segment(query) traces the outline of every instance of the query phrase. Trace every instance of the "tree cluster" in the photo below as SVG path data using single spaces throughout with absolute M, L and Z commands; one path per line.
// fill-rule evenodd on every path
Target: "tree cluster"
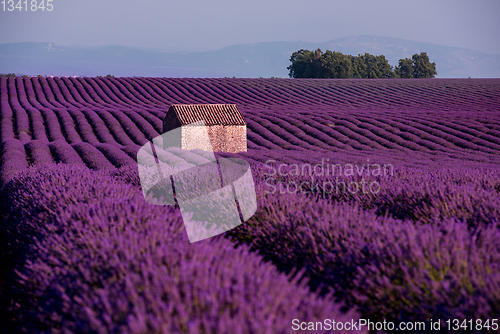
M 399 60 L 399 64 L 394 68 L 390 65 L 384 55 L 372 55 L 368 53 L 356 56 L 341 54 L 343 53 L 327 50 L 324 52 L 319 48 L 315 51 L 306 50 L 302 49 L 293 53 L 290 58 L 291 64 L 288 68 L 290 78 L 398 78 L 432 78 L 437 74 L 435 63 L 430 63 L 429 59 L 426 53 L 414 54 L 411 59 L 407 58 Z

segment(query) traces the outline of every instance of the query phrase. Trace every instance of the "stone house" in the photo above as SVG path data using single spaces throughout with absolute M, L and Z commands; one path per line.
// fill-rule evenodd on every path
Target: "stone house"
M 247 151 L 247 147 L 246 124 L 240 112 L 235 104 L 178 104 L 171 105 L 163 121 L 163 133 L 165 133 L 180 128 L 180 138 L 176 138 L 177 143 L 174 145 L 187 150 L 196 149 L 202 149 L 207 151 L 222 152 L 229 152 L 234 153 Z M 201 126 L 201 121 L 203 121 L 205 126 Z M 207 138 L 208 133 L 209 143 Z M 198 122 L 198 124 L 192 124 Z

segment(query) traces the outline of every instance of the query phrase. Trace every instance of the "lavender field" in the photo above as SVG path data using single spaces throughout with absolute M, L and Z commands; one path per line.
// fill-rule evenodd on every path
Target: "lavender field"
M 361 319 L 393 323 L 424 322 L 425 326 L 408 332 L 434 333 L 429 324 L 440 320 L 441 332 L 494 333 L 500 314 L 500 79 L 393 79 L 389 80 L 307 79 L 71 78 L 0 77 L 0 309 L 0 326 L 6 333 L 305 333 L 309 323 L 324 325 L 315 332 L 334 332 L 324 324 L 357 322 Z M 141 190 L 136 160 L 139 148 L 162 133 L 162 120 L 171 104 L 235 103 L 247 121 L 248 152 L 217 156 L 242 158 L 251 164 L 258 200 L 257 212 L 249 221 L 217 237 L 189 244 L 179 208 L 147 204 Z M 369 327 L 334 330 L 340 333 L 369 332 Z M 460 319 L 459 328 L 447 328 L 452 319 Z M 305 327 L 294 328 L 294 319 Z

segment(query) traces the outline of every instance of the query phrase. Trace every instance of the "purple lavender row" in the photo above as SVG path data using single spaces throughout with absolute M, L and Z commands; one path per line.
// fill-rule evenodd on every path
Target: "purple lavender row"
M 57 115 L 60 125 L 63 134 L 66 142 L 70 143 L 74 143 L 82 141 L 82 140 L 77 130 L 77 126 L 71 116 L 68 112 L 69 109 L 63 108 L 53 108 L 54 115 Z
M 276 101 L 266 101 L 259 97 L 251 93 L 247 90 L 245 85 L 234 86 L 223 80 L 220 80 L 217 84 L 217 88 L 215 88 L 216 91 L 227 96 L 227 97 L 231 99 L 235 99 L 239 100 L 239 104 L 240 103 L 259 105 L 268 105 L 270 102 L 273 103 Z
M 7 86 L 7 77 L 0 77 L 0 138 L 1 142 L 11 139 L 15 138 L 13 118 L 14 116 L 11 108 L 9 102 Z
M 414 118 L 408 119 L 409 118 L 404 118 L 397 121 L 410 128 L 409 131 L 414 134 L 418 135 L 430 141 L 435 144 L 438 144 L 446 148 L 455 149 L 458 147 L 465 148 L 469 148 L 469 144 L 458 138 L 452 136 L 439 130 L 425 124 L 426 123 Z M 490 151 L 486 148 L 482 149 L 483 150 Z
M 179 210 L 151 205 L 144 201 L 139 189 L 123 184 L 103 174 L 68 166 L 56 166 L 27 172 L 8 185 L 6 202 L 9 207 L 9 221 L 19 221 L 25 231 L 37 236 L 39 241 L 30 246 L 30 262 L 18 264 L 20 279 L 9 293 L 23 326 L 30 331 L 41 331 L 57 329 L 63 332 L 80 331 L 90 332 L 101 331 L 116 333 L 168 332 L 253 333 L 262 332 L 289 333 L 294 318 L 312 322 L 328 319 L 350 323 L 360 318 L 353 310 L 344 314 L 330 296 L 322 298 L 311 292 L 296 273 L 289 276 L 281 274 L 261 257 L 243 246 L 237 248 L 229 241 L 220 237 L 192 244 L 187 240 Z M 3 233 L 15 236 L 18 232 L 10 225 L 3 225 Z M 20 250 L 30 245 L 17 245 Z
M 71 145 L 78 154 L 87 167 L 94 170 L 110 170 L 115 169 L 115 167 L 102 152 L 97 149 L 95 145 L 83 142 L 79 142 L 81 143 L 76 143 Z
M 139 105 L 134 97 L 129 97 L 124 95 L 120 90 L 114 83 L 117 80 L 108 78 L 96 78 L 97 81 L 103 90 L 112 100 L 116 101 L 120 104 L 125 105 L 137 107 L 138 106 L 143 105 L 143 103 L 139 101 Z
M 58 78 L 56 81 L 61 90 L 65 92 L 65 96 L 67 96 L 67 100 L 72 102 L 76 106 L 80 107 L 85 106 L 93 105 L 87 101 L 84 97 L 85 91 L 81 91 L 75 88 L 75 86 L 72 81 L 67 78 Z
M 72 80 L 74 84 L 78 87 L 82 86 L 79 90 L 86 93 L 81 95 L 88 95 L 89 103 L 93 104 L 94 105 L 103 105 L 106 103 L 89 83 L 85 78 L 74 78 L 76 79 Z
M 456 86 L 462 88 L 441 93 L 443 86 L 451 83 L 446 81 L 420 82 L 405 83 L 397 80 L 389 84 L 379 81 L 368 84 L 362 81 L 310 80 L 292 80 L 236 79 L 227 80 L 219 79 L 156 79 L 152 80 L 141 78 L 137 80 L 150 86 L 154 93 L 156 87 L 160 87 L 161 91 L 159 95 L 172 102 L 197 103 L 209 101 L 219 101 L 220 97 L 224 97 L 222 101 L 230 100 L 239 103 L 251 104 L 278 105 L 288 105 L 293 101 L 306 104 L 329 105 L 348 110 L 352 106 L 360 107 L 365 106 L 366 110 L 376 108 L 396 109 L 445 110 L 475 110 L 498 111 L 498 100 L 495 100 L 495 95 L 498 91 L 498 83 L 494 80 L 489 81 L 486 89 L 476 84 L 458 80 Z M 112 105 L 123 104 L 122 100 L 142 104 L 151 104 L 151 100 L 142 98 L 121 83 L 121 79 L 92 79 L 86 78 L 82 87 L 93 95 L 96 91 L 99 98 Z M 56 87 L 53 79 L 48 79 L 59 101 L 69 107 L 68 102 L 90 103 L 96 99 L 89 99 L 83 91 L 76 89 L 83 99 L 75 94 L 74 87 L 68 83 L 74 80 L 61 79 L 69 89 Z M 210 84 L 213 88 L 209 89 L 218 93 L 214 96 L 215 100 L 211 100 L 211 94 L 205 87 Z M 463 94 L 463 87 L 467 83 L 470 96 Z M 44 78 L 39 79 L 43 87 Z M 84 86 L 91 87 L 92 92 Z
M 345 149 L 350 138 L 337 130 L 336 123 L 330 122 L 324 122 L 324 118 L 316 122 L 313 116 L 309 119 L 304 119 L 302 125 L 298 125 L 304 130 L 311 131 L 311 135 L 335 148 Z M 367 138 L 362 141 L 362 143 L 370 147 L 377 148 L 384 148 L 380 145 L 377 145 L 374 139 L 374 137 L 372 141 L 369 140 L 373 138 Z
M 135 99 L 140 101 L 145 105 L 149 105 L 156 102 L 154 98 L 139 85 L 137 81 L 130 78 L 115 78 L 116 82 L 120 84 L 121 89 L 125 91 L 126 89 L 125 95 L 132 95 Z
M 66 88 L 63 92 L 61 90 L 57 84 L 56 80 L 54 78 L 48 77 L 46 80 L 49 88 L 50 88 L 54 95 L 55 99 L 59 105 L 60 104 L 63 108 L 73 108 L 76 106 L 69 102 L 73 100 L 69 93 L 68 93 Z
M 17 135 L 18 135 L 18 139 L 25 143 L 31 140 L 31 131 L 30 127 L 29 118 L 25 110 L 20 106 L 17 95 L 16 83 L 14 77 L 8 77 L 8 86 L 9 102 L 12 108 L 14 121 Z
M 102 78 L 95 78 L 93 79 L 92 79 L 95 83 L 108 98 L 112 101 L 113 101 L 116 106 L 120 106 L 127 105 L 128 103 L 121 100 L 115 95 L 105 83 L 105 80 Z
M 151 108 L 140 108 L 134 109 L 139 111 L 141 110 L 158 118 L 162 121 L 168 110 L 168 107 L 164 105 L 160 105 L 159 107 Z
M 63 109 L 54 108 L 50 109 L 46 108 L 42 110 L 42 114 L 45 120 L 46 127 L 46 131 L 48 132 L 49 141 L 66 140 L 65 136 L 64 136 L 63 132 L 66 133 L 66 129 L 65 127 L 68 123 L 68 121 L 64 122 L 60 122 L 58 116 L 59 112 L 55 112 L 54 110 L 61 110 L 62 115 L 64 113 Z M 70 131 L 70 129 L 67 130 Z
M 396 145 L 399 145 L 399 148 L 403 147 L 413 150 L 418 150 L 439 149 L 439 145 L 419 138 L 409 133 L 401 132 L 400 127 L 393 128 L 389 126 L 390 122 L 379 122 L 368 117 L 362 118 L 356 119 L 346 119 L 338 121 L 336 123 L 350 128 L 355 127 L 357 132 L 372 140 L 374 142 L 378 144 L 377 146 L 383 146 L 389 148 L 398 148 Z
M 153 127 L 154 126 L 137 111 L 124 111 L 123 113 L 128 117 L 141 132 L 146 139 L 150 141 L 161 133 L 164 131 L 159 132 Z M 140 136 L 133 139 L 140 142 L 142 137 Z
M 125 166 L 137 166 L 137 161 L 119 148 L 115 145 L 109 144 L 99 144 L 95 147 L 100 150 L 107 159 L 109 161 L 116 167 L 119 168 Z
M 130 118 L 130 114 L 134 111 L 126 111 L 121 112 L 113 109 L 106 111 L 113 116 L 119 123 L 121 127 L 126 134 L 129 140 L 123 139 L 127 142 L 123 145 L 131 145 L 130 142 L 133 142 L 133 144 L 137 144 L 141 146 L 145 144 L 148 140 L 143 132 L 141 132 L 141 128 L 133 122 L 134 121 Z
M 98 98 L 100 99 L 111 106 L 121 106 L 117 102 L 110 99 L 103 91 L 103 90 L 97 82 L 96 79 L 88 78 L 84 78 L 84 80 L 95 92 Z
M 287 136 L 291 136 L 294 140 L 298 142 L 301 147 L 315 149 L 319 148 L 324 149 L 329 149 L 331 141 L 330 137 L 326 136 L 315 128 L 307 125 L 293 117 L 286 115 L 282 115 L 281 117 L 277 117 L 269 115 L 266 115 L 266 119 L 272 122 L 276 125 L 282 137 Z
M 30 98 L 30 103 L 36 108 L 40 109 L 45 108 L 51 108 L 55 106 L 51 104 L 50 104 L 46 97 L 43 89 L 41 84 L 41 80 L 38 80 L 38 78 L 30 78 L 30 83 L 26 82 L 29 80 L 25 80 L 25 86 L 29 86 L 31 83 L 31 86 L 35 94 L 31 100 Z M 40 105 L 38 106 L 37 106 L 33 103 L 37 103 Z
M 228 81 L 220 79 L 218 83 L 221 87 L 221 90 L 227 91 L 232 97 L 237 98 L 242 98 L 242 101 L 239 103 L 249 103 L 246 101 L 252 101 L 260 105 L 281 104 L 280 101 L 281 98 L 278 96 L 273 99 L 267 99 L 264 95 L 260 90 L 255 90 L 252 83 L 248 83 L 247 81 L 237 82 L 235 84 L 231 84 L 231 80 Z M 242 90 L 240 94 L 238 94 L 238 90 Z
M 49 143 L 49 148 L 57 163 L 70 164 L 74 164 L 79 165 L 85 167 L 86 165 L 82 160 L 79 155 L 73 148 L 71 145 L 64 141 L 57 141 Z
M 81 98 L 79 94 L 75 94 L 75 96 L 71 95 L 70 89 L 74 91 L 74 87 L 70 86 L 67 86 L 61 79 L 61 78 L 57 77 L 53 78 L 54 85 L 58 88 L 64 99 L 68 103 L 67 107 L 78 107 L 82 107 L 81 102 L 84 102 L 82 98 Z
M 38 101 L 32 82 L 34 78 L 24 77 L 22 80 L 24 85 L 24 91 L 23 95 L 27 96 L 27 101 L 31 107 L 38 109 L 38 110 L 46 108 L 46 106 L 42 105 L 40 101 Z M 19 87 L 23 87 L 23 86 L 20 85 Z
M 458 120 L 449 120 L 441 119 L 434 122 L 440 125 L 446 127 L 451 130 L 456 131 L 457 134 L 463 133 L 469 136 L 470 140 L 475 137 L 480 138 L 477 142 L 478 143 L 490 146 L 492 148 L 498 148 L 500 145 L 500 138 L 497 133 L 497 136 L 485 133 L 473 127 L 469 127 L 464 124 L 460 124 L 454 123 Z
M 288 142 L 284 140 L 274 133 L 267 130 L 267 126 L 272 124 L 269 122 L 261 121 L 262 123 L 253 120 L 253 118 L 249 118 L 247 121 L 247 127 L 253 132 L 272 142 L 273 144 L 283 148 L 288 147 L 293 147 Z M 302 149 L 304 148 L 297 147 L 297 149 Z
M 364 96 L 348 87 L 354 83 L 354 87 L 361 87 L 365 83 L 361 81 L 356 81 L 350 82 L 334 80 L 327 81 L 301 80 L 295 80 L 292 82 L 288 83 L 291 89 L 297 89 L 299 93 L 303 95 L 302 100 L 307 95 L 315 94 L 315 91 L 322 91 L 322 89 L 337 86 L 342 91 L 350 91 L 349 95 L 344 100 L 345 102 L 356 103 L 356 99 Z M 450 84 L 445 81 L 434 81 L 432 88 L 419 92 L 415 97 L 415 92 L 408 92 L 403 95 L 402 100 L 406 106 L 409 106 L 408 101 L 415 100 L 419 100 L 420 107 L 427 105 L 431 106 L 435 104 L 434 109 L 438 109 L 443 105 L 445 105 L 457 98 L 461 98 L 464 94 L 453 93 L 454 95 L 449 94 L 440 96 L 435 93 L 439 91 L 445 83 Z M 376 90 L 382 91 L 379 95 L 385 97 L 384 101 L 390 101 L 395 100 L 395 93 L 390 89 L 397 88 L 396 92 L 408 86 L 417 86 L 421 83 L 406 83 L 399 81 L 385 85 L 379 79 L 378 81 L 367 84 L 365 92 L 370 92 Z M 315 101 L 311 103 L 317 104 L 322 100 L 328 99 L 332 94 L 324 90 L 318 97 L 320 101 Z M 315 84 L 314 90 L 308 91 L 304 94 L 306 84 L 311 82 Z M 481 100 L 476 99 L 467 103 L 474 108 L 481 104 Z M 491 109 L 491 104 L 486 104 L 483 109 Z M 368 100 L 363 100 L 363 103 L 371 104 L 372 99 Z M 337 105 L 340 103 L 332 101 L 331 105 Z M 386 104 L 378 102 L 379 106 L 386 106 Z M 296 96 L 298 100 L 301 100 L 300 96 Z M 461 84 L 467 83 L 462 80 Z M 464 106 L 457 105 L 459 108 Z M 411 95 L 411 99 L 407 98 Z M 272 79 L 269 83 L 272 84 Z M 489 97 L 492 98 L 494 94 Z
M 143 146 L 134 145 L 130 145 L 132 146 L 122 146 L 120 149 L 136 162 L 131 166 L 129 165 L 124 168 L 128 168 L 130 169 L 130 173 L 134 174 L 128 178 L 130 180 L 126 183 L 132 183 L 137 182 L 136 185 L 140 187 L 140 180 L 136 177 L 138 177 L 138 169 L 136 168 L 137 154 L 141 148 Z
M 147 111 L 139 109 L 136 109 L 137 114 L 149 122 L 156 132 L 159 134 L 163 133 L 163 123 L 161 118 Z M 166 110 L 165 113 L 166 115 Z
M 247 133 L 248 141 L 248 145 L 252 145 L 256 148 L 280 149 L 281 148 L 268 139 L 255 132 L 254 132 L 253 128 L 250 127 L 250 123 L 248 123 Z
M 94 126 L 88 121 L 85 115 L 82 111 L 83 109 L 77 109 L 69 108 L 65 110 L 70 116 L 73 120 L 76 130 L 83 141 L 94 145 L 100 143 L 95 132 Z
M 199 100 L 195 99 L 192 97 L 183 93 L 176 88 L 175 82 L 171 83 L 165 81 L 158 78 L 147 78 L 147 81 L 158 88 L 163 96 L 164 96 L 170 100 L 173 99 L 172 104 L 176 100 L 180 103 L 188 104 L 199 103 Z
M 107 127 L 105 123 L 94 110 L 86 108 L 80 110 L 85 116 L 89 124 L 93 130 L 100 143 L 107 143 L 114 144 L 117 142 L 113 136 L 111 131 Z
M 186 92 L 178 88 L 177 82 L 166 82 L 163 80 L 154 78 L 156 79 L 150 79 L 168 96 L 174 96 L 182 101 L 186 101 L 184 103 L 194 104 L 203 102 Z
M 158 86 L 154 80 L 154 78 L 144 77 L 136 78 L 132 79 L 140 84 L 140 86 L 153 96 L 159 105 L 166 105 L 182 103 L 183 100 L 173 94 L 166 94 L 161 87 Z
M 66 100 L 72 105 L 72 108 L 80 108 L 95 107 L 95 104 L 91 103 L 87 103 L 81 95 L 86 93 L 86 90 L 81 91 L 77 90 L 71 81 L 66 78 L 55 78 L 54 80 L 57 84 Z
M 152 87 L 142 81 L 145 78 L 120 78 L 130 84 L 134 89 L 138 91 L 139 95 L 149 100 L 155 104 L 161 104 L 169 102 L 162 96 L 158 94 L 158 90 L 156 87 Z
M 412 183 L 404 185 L 413 193 L 403 197 L 396 194 L 405 191 L 398 182 L 387 185 L 386 192 L 392 203 L 393 213 L 411 217 L 411 212 L 401 212 L 401 207 L 413 211 L 413 218 L 428 218 L 427 225 L 380 216 L 373 210 L 362 210 L 369 203 L 359 199 L 351 205 L 315 199 L 312 206 L 309 198 L 299 194 L 266 194 L 259 185 L 259 211 L 249 222 L 228 233 L 234 238 L 251 243 L 254 248 L 286 272 L 298 267 L 306 268 L 311 287 L 326 293 L 334 290 L 337 297 L 351 307 L 357 306 L 364 318 L 382 318 L 396 322 L 461 316 L 476 318 L 494 318 L 500 311 L 498 304 L 500 296 L 496 288 L 500 283 L 499 209 L 500 205 L 497 194 L 498 182 L 490 178 L 499 176 L 498 171 L 494 173 L 475 170 L 442 173 L 434 182 L 429 180 L 437 176 L 427 172 Z M 423 200 L 422 179 L 428 181 L 427 193 L 435 187 L 441 187 L 430 194 L 435 205 L 426 208 L 418 201 Z M 455 190 L 446 188 L 461 178 L 462 188 Z M 383 209 L 383 204 L 389 205 L 383 193 L 378 209 Z M 462 179 L 464 172 L 472 172 L 466 180 Z M 487 188 L 491 195 L 485 196 L 482 188 Z M 407 170 L 408 176 L 417 170 Z M 474 191 L 470 181 L 478 188 Z M 470 205 L 471 200 L 480 202 Z M 461 196 L 466 198 L 457 203 Z M 406 197 L 406 203 L 400 203 Z
M 211 96 L 216 99 L 217 103 L 238 103 L 241 102 L 237 100 L 224 95 L 225 94 L 221 94 L 221 92 L 217 90 L 217 86 L 212 83 L 211 83 L 204 81 L 198 81 L 197 84 L 199 87 L 199 91 L 202 91 L 204 95 L 208 95 Z M 195 82 L 197 81 L 191 81 L 190 84 Z
M 35 93 L 26 89 L 23 82 L 23 78 L 17 77 L 16 80 L 16 85 L 17 87 L 19 106 L 16 102 L 16 106 L 24 109 L 28 116 L 30 124 L 30 128 L 32 129 L 32 135 L 33 139 L 38 140 L 48 141 L 47 134 L 45 128 L 44 120 L 39 110 L 33 107 L 29 102 L 27 97 L 27 93 L 33 94 Z
M 38 119 L 31 119 L 31 122 L 38 127 L 39 127 L 43 124 L 45 128 L 45 137 L 42 139 L 52 141 L 64 139 L 57 117 L 51 109 L 54 108 L 45 98 L 40 85 L 35 85 L 34 88 L 32 82 L 39 83 L 35 78 L 24 78 L 24 85 L 28 99 L 29 105 L 27 102 L 25 107 L 27 110 L 34 109 L 38 110 L 38 112 L 33 110 L 30 112 Z M 42 119 L 39 119 L 41 115 Z M 41 129 L 37 130 L 41 132 Z
M 253 116 L 249 119 L 252 119 L 252 130 L 262 131 L 262 129 L 256 127 L 256 124 L 259 124 L 266 129 L 267 134 L 270 138 L 270 135 L 274 135 L 280 138 L 293 146 L 298 148 L 309 149 L 314 149 L 315 147 L 306 141 L 304 141 L 296 137 L 305 137 L 297 133 L 292 133 L 296 131 L 298 132 L 296 128 L 291 129 L 291 127 L 284 127 L 281 121 L 275 118 L 266 118 L 264 119 L 258 116 Z
M 436 131 L 444 138 L 448 141 L 458 146 L 491 153 L 495 151 L 500 149 L 500 145 L 497 145 L 476 137 L 472 136 L 465 132 L 458 131 L 448 126 L 439 124 L 441 122 L 431 121 L 422 119 L 419 121 L 423 124 L 433 128 L 435 132 Z
M 352 121 L 348 118 L 343 117 L 343 118 L 335 120 L 334 129 L 347 137 L 351 143 L 354 141 L 359 144 L 352 144 L 355 148 L 364 149 L 370 148 L 370 140 L 374 142 L 377 137 L 380 145 L 385 148 L 402 150 L 405 146 L 403 145 L 398 145 L 401 141 L 401 137 L 393 136 L 383 129 L 373 129 L 374 135 L 367 133 L 362 129 L 358 128 L 357 121 Z M 416 147 L 412 146 L 409 147 Z
M 96 109 L 95 112 L 104 122 L 108 130 L 113 136 L 119 144 L 124 145 L 131 145 L 135 144 L 134 142 L 125 131 L 124 128 L 117 118 L 114 117 L 112 113 L 111 113 L 106 110 L 100 109 Z M 142 136 L 141 132 L 133 132 L 134 135 L 138 135 Z M 130 129 L 128 132 L 130 133 Z
M 0 145 L 0 188 L 9 180 L 13 177 L 18 173 L 26 169 L 28 165 L 25 148 L 24 147 L 23 142 L 17 139 L 12 138 L 3 141 Z
M 151 102 L 136 93 L 132 86 L 125 83 L 119 78 L 103 78 L 103 80 L 108 86 L 115 95 L 121 100 L 125 102 L 130 105 L 139 106 L 143 106 Z
M 116 138 L 120 138 L 121 144 L 128 145 L 132 144 L 128 137 L 124 136 L 121 129 L 121 126 L 117 126 L 118 123 L 107 115 L 106 111 L 102 111 L 101 115 L 107 123 L 108 127 L 111 127 L 112 132 L 115 132 L 114 135 Z M 125 102 L 132 102 L 126 98 L 122 93 L 118 91 L 116 87 L 112 85 L 112 81 L 101 79 L 100 82 L 100 87 L 102 87 L 104 93 L 110 98 L 112 98 L 117 101 L 121 98 Z M 140 138 L 136 140 L 143 141 Z M 135 134 L 140 135 L 137 131 Z M 122 117 L 122 121 L 125 121 Z M 108 87 L 110 85 L 111 89 Z M 122 88 L 124 90 L 123 85 Z
M 358 202 L 366 208 L 377 209 L 380 214 L 389 214 L 397 218 L 405 218 L 420 222 L 427 223 L 448 219 L 455 219 L 466 222 L 472 228 L 490 225 L 500 224 L 500 199 L 498 195 L 500 188 L 500 170 L 497 162 L 489 166 L 483 162 L 482 156 L 476 157 L 478 164 L 470 162 L 468 166 L 463 162 L 464 157 L 454 158 L 438 157 L 431 155 L 427 156 L 428 161 L 427 165 L 417 164 L 413 167 L 409 167 L 399 152 L 395 155 L 381 153 L 372 156 L 369 162 L 367 152 L 361 152 L 357 157 L 351 153 L 311 152 L 307 153 L 296 151 L 292 153 L 281 151 L 267 151 L 274 154 L 267 157 L 276 160 L 270 164 L 276 166 L 286 159 L 290 162 L 301 166 L 307 164 L 311 165 L 320 164 L 321 168 L 330 167 L 329 172 L 323 171 L 325 175 L 312 174 L 319 184 L 313 187 L 308 170 L 296 176 L 287 174 L 278 176 L 286 184 L 293 181 L 296 185 L 307 181 L 306 189 L 316 189 L 314 194 L 336 201 Z M 349 163 L 358 165 L 351 175 L 340 173 L 338 167 L 334 172 L 332 164 L 344 164 Z M 377 192 L 371 191 L 361 189 L 361 179 L 368 183 L 377 182 Z M 350 191 L 344 186 L 357 182 L 358 191 Z M 257 173 L 256 179 L 267 179 L 266 174 Z M 415 156 L 416 162 L 423 163 L 424 156 Z M 273 172 L 272 167 L 266 167 L 269 174 Z M 339 184 L 339 188 L 331 189 L 331 185 Z M 380 166 L 380 173 L 373 173 Z M 301 154 L 304 154 L 304 159 L 300 162 Z M 267 190 L 275 190 L 269 186 Z M 277 193 L 284 189 L 276 189 Z M 267 152 L 261 151 L 262 156 Z M 464 166 L 456 166 L 460 163 Z
M 280 85 L 279 80 L 263 80 L 261 85 L 252 85 L 251 81 L 247 83 L 253 86 L 253 90 L 262 90 L 263 87 L 265 89 L 259 93 L 270 97 L 280 104 L 290 104 L 290 101 L 295 101 L 293 104 L 298 102 L 307 104 L 322 105 L 331 101 L 330 94 L 319 94 L 318 92 L 321 88 L 316 86 L 314 90 L 307 89 L 309 87 L 301 87 L 302 89 L 288 85 L 286 90 L 283 90 Z M 268 94 L 271 87 L 280 92 L 279 94 Z M 274 86 L 275 83 L 278 86 Z M 285 97 L 287 99 L 282 99 Z
M 67 86 L 71 93 L 80 104 L 84 106 L 91 107 L 96 107 L 100 104 L 93 100 L 85 88 L 80 81 L 75 78 L 67 78 L 63 77 L 65 78 L 61 78 L 62 82 Z
M 43 78 L 38 78 L 42 90 L 47 101 L 51 106 L 47 106 L 48 108 L 55 107 L 64 108 L 65 106 L 57 101 L 56 100 L 54 93 L 51 88 L 47 79 L 42 77 Z M 38 95 L 41 97 L 39 99 L 41 100 L 42 95 Z
M 42 141 L 38 140 L 33 140 L 28 143 L 24 145 L 25 149 L 29 162 L 29 166 L 38 166 L 46 164 L 51 164 L 55 163 L 55 162 L 52 156 L 50 148 L 47 142 Z
M 23 107 L 28 111 L 34 132 L 34 139 L 41 139 L 45 141 L 52 141 L 64 139 L 58 119 L 53 110 L 51 110 L 55 107 L 51 106 L 43 97 L 39 103 L 32 85 L 32 81 L 28 78 L 24 78 L 24 84 L 26 92 L 28 96 L 28 101 L 21 100 Z M 45 107 L 47 104 L 50 108 Z
M 200 88 L 200 87 L 199 83 L 193 84 L 193 80 L 192 82 L 191 80 L 186 82 L 182 81 L 178 82 L 178 88 L 183 91 L 184 94 L 193 95 L 191 96 L 196 96 L 201 99 L 202 99 L 203 103 L 212 104 L 216 104 L 221 103 L 221 101 L 211 94 L 207 94 L 207 93 L 204 89 Z

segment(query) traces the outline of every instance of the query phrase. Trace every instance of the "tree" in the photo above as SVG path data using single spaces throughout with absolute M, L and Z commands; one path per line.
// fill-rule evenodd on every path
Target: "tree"
M 398 67 L 397 65 L 395 71 L 398 77 L 403 78 L 412 78 L 412 68 L 413 64 L 412 59 L 407 58 L 403 59 L 400 59 L 399 62 Z
M 315 51 L 311 51 L 302 49 L 296 52 L 291 55 L 290 60 L 292 64 L 286 68 L 289 70 L 289 76 L 295 78 L 321 78 L 321 73 L 319 59 L 323 53 L 319 48 Z
M 290 58 L 291 65 L 286 68 L 289 70 L 289 76 L 293 78 L 394 78 L 398 77 L 403 78 L 433 78 L 437 73 L 435 63 L 431 63 L 426 53 L 414 54 L 411 59 L 408 58 L 400 59 L 398 65 L 394 68 L 390 65 L 384 55 L 374 55 L 367 53 L 358 56 L 346 55 L 339 52 L 327 50 L 323 53 L 319 48 L 315 51 L 311 51 L 302 49 L 292 54 Z
M 436 64 L 430 62 L 429 58 L 426 52 L 422 52 L 419 54 L 414 54 L 411 59 L 408 58 L 400 59 L 396 71 L 397 76 L 401 78 L 434 78 L 437 73 L 436 68 Z
M 321 78 L 352 78 L 352 64 L 351 60 L 348 56 L 341 53 L 327 50 L 320 58 L 321 72 Z
M 387 59 L 382 55 L 377 56 L 366 53 L 363 55 L 358 54 L 356 57 L 352 57 L 353 69 L 353 78 L 392 78 L 396 77 L 394 72 L 392 66 L 390 66 Z
M 436 68 L 436 63 L 430 63 L 429 57 L 426 52 L 421 52 L 420 55 L 414 54 L 412 57 L 413 64 L 412 69 L 412 77 L 417 78 L 434 78 L 437 73 Z
M 366 53 L 355 57 L 351 55 L 345 55 L 339 52 L 327 50 L 324 53 L 319 49 L 312 51 L 301 49 L 290 56 L 291 65 L 286 68 L 289 70 L 289 76 L 293 78 L 394 78 L 396 75 L 384 55 L 377 56 Z

